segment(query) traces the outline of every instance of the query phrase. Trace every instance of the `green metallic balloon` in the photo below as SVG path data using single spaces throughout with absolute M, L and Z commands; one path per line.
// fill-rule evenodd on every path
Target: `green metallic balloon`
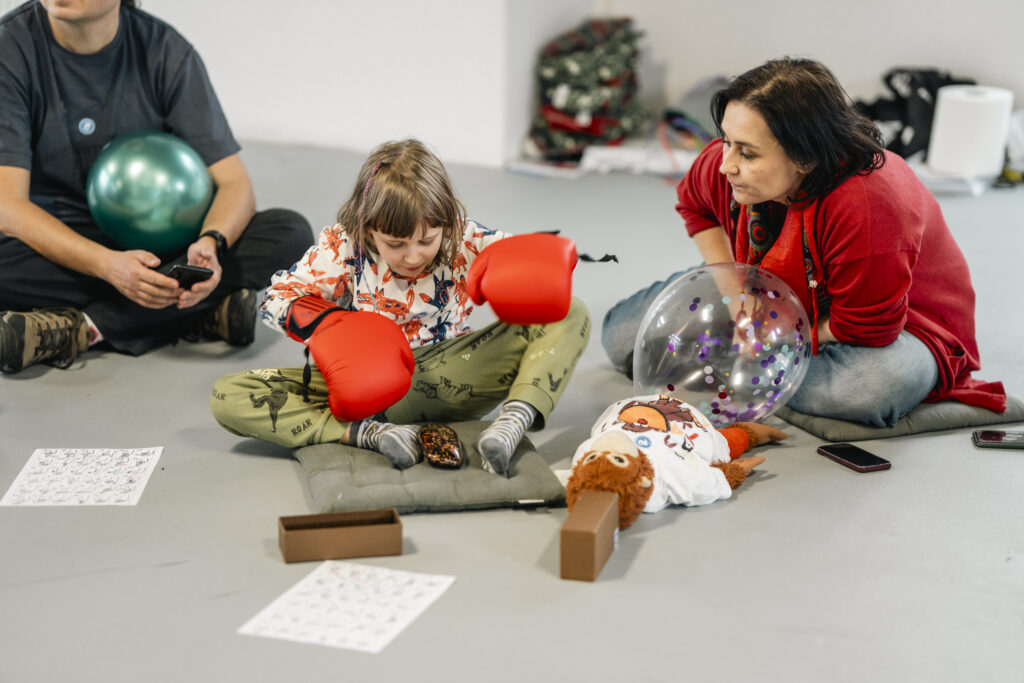
M 207 168 L 199 156 L 187 143 L 170 134 L 154 131 L 138 131 L 118 137 L 104 146 L 90 170 L 87 181 L 87 202 L 93 218 L 99 227 L 118 244 L 127 249 L 142 249 L 158 254 L 174 251 L 188 245 L 196 239 L 213 197 L 213 184 Z

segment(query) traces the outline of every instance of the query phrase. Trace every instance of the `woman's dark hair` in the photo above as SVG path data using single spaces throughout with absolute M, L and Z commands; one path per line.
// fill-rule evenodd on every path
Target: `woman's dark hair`
M 824 196 L 855 174 L 866 175 L 885 164 L 882 134 L 873 122 L 855 110 L 848 95 L 828 68 L 813 60 L 786 57 L 769 61 L 735 78 L 712 97 L 711 114 L 720 134 L 726 106 L 735 100 L 758 112 L 792 161 L 801 166 L 814 165 L 801 184 L 802 199 L 813 200 Z

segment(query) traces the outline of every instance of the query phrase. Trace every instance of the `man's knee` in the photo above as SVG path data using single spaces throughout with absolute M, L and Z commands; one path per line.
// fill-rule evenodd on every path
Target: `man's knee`
M 275 232 L 281 242 L 282 253 L 287 253 L 294 256 L 293 260 L 297 260 L 313 243 L 314 239 L 311 226 L 304 216 L 290 209 L 274 208 L 262 212 L 264 221 L 275 227 Z
M 254 215 L 241 238 L 255 240 L 266 249 L 270 250 L 283 261 L 287 260 L 291 265 L 315 242 L 310 224 L 302 215 L 290 209 L 273 208 L 258 212 Z

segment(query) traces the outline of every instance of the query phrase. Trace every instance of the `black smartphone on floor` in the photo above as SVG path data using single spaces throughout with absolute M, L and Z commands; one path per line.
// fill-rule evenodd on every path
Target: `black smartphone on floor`
M 821 445 L 816 452 L 858 472 L 869 472 L 890 469 L 891 465 L 890 461 L 884 459 L 870 452 L 849 443 L 836 443 Z
M 975 445 L 982 448 L 1019 449 L 1024 450 L 1024 431 L 984 430 L 978 430 L 973 432 L 972 437 Z
M 213 273 L 211 269 L 203 267 L 181 264 L 173 264 L 165 274 L 177 280 L 183 289 L 190 289 L 195 284 L 209 279 Z

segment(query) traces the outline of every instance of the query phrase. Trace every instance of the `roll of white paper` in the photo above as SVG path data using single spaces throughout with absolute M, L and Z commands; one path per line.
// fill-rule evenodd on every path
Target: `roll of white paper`
M 928 150 L 927 165 L 934 173 L 962 177 L 994 177 L 1002 172 L 1013 100 L 1013 92 L 1001 88 L 971 85 L 952 85 L 939 88 Z

